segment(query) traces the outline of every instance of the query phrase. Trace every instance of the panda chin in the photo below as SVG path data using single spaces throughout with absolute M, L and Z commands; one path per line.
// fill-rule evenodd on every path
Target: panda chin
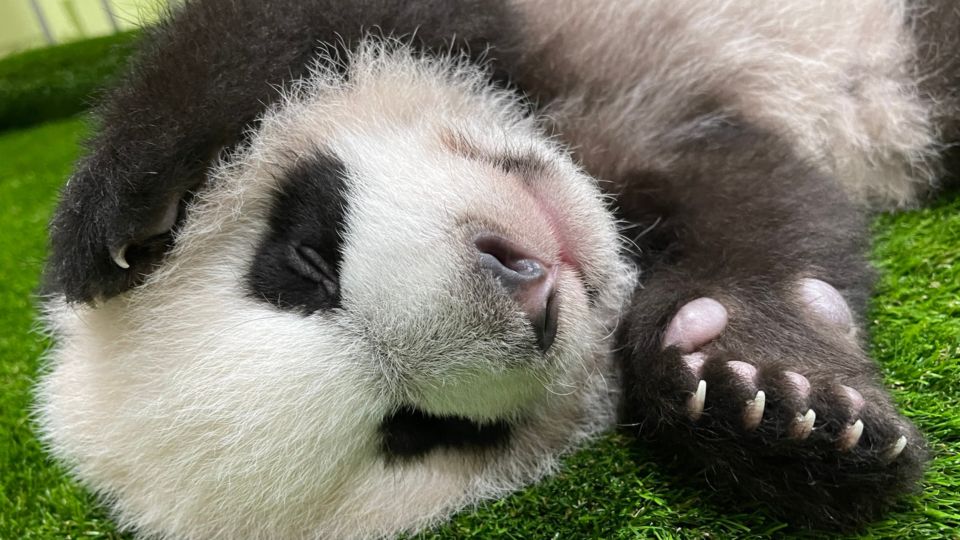
M 476 452 L 503 447 L 510 441 L 511 425 L 502 419 L 482 423 L 460 416 L 442 416 L 429 413 L 412 406 L 403 406 L 382 421 L 380 427 L 380 433 L 382 438 L 381 449 L 388 460 L 409 460 L 419 458 L 437 449 L 444 449 L 467 452 Z

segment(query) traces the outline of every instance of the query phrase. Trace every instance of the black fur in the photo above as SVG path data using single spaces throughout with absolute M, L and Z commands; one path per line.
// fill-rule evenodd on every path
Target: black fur
M 422 456 L 435 449 L 444 448 L 475 451 L 493 448 L 506 444 L 510 435 L 510 425 L 502 421 L 480 424 L 465 418 L 457 417 L 440 417 L 412 408 L 402 408 L 381 423 L 382 448 L 387 458 L 400 459 L 410 459 Z
M 841 195 L 837 183 L 801 161 L 781 138 L 735 119 L 672 146 L 670 168 L 654 170 L 639 166 L 628 176 L 612 179 L 624 220 L 652 229 L 638 240 L 643 279 L 617 332 L 626 388 L 625 417 L 640 424 L 640 435 L 672 453 L 678 453 L 712 482 L 768 503 L 786 517 L 805 524 L 848 527 L 873 518 L 916 483 L 927 454 L 918 431 L 898 414 L 878 378 L 876 366 L 855 343 L 845 342 L 809 319 L 791 295 L 799 277 L 818 277 L 838 287 L 861 322 L 870 292 L 871 271 L 864 258 L 867 242 L 865 216 Z M 429 49 L 481 52 L 492 45 L 498 71 L 515 76 L 533 96 L 550 99 L 565 85 L 551 80 L 550 65 L 540 65 L 532 75 L 520 69 L 521 35 L 504 2 L 427 0 L 409 4 L 372 1 L 300 0 L 211 0 L 188 3 L 181 14 L 152 32 L 128 77 L 107 99 L 98 116 L 100 127 L 64 194 L 51 227 L 52 252 L 47 274 L 48 287 L 77 302 L 111 297 L 135 285 L 162 253 L 166 239 L 145 242 L 144 234 L 168 206 L 201 182 L 206 162 L 223 146 L 231 144 L 277 94 L 275 87 L 302 74 L 319 45 L 353 44 L 375 24 L 389 35 L 416 35 L 415 43 Z M 713 345 L 703 374 L 710 388 L 704 417 L 695 425 L 686 418 L 683 401 L 695 384 L 675 349 L 660 350 L 664 329 L 682 304 L 700 296 L 712 296 L 728 305 L 731 324 Z M 462 439 L 483 446 L 500 435 L 481 436 L 456 421 L 431 419 L 415 411 L 403 411 L 384 424 L 384 446 L 391 455 L 418 455 L 435 446 L 459 446 Z M 754 364 L 769 395 L 768 412 L 758 430 L 747 434 L 739 427 L 737 411 L 749 397 L 724 365 L 735 359 Z M 785 422 L 800 405 L 785 386 L 784 369 L 806 374 L 814 388 L 809 404 L 822 416 L 815 434 L 801 443 L 782 437 Z M 291 295 L 315 284 L 297 281 L 310 273 L 309 265 L 288 275 L 273 267 L 253 279 L 266 299 L 276 294 L 279 303 L 307 311 L 334 305 L 326 300 L 299 303 Z M 920 70 L 937 74 L 922 86 L 930 96 L 955 100 L 960 70 L 954 54 L 936 55 L 923 53 Z M 837 430 L 851 420 L 849 404 L 837 384 L 848 384 L 861 392 L 868 403 L 860 415 L 868 427 L 859 446 L 845 455 L 833 447 Z M 932 0 L 933 15 L 915 18 L 916 30 L 932 45 L 956 38 L 956 7 Z M 878 453 L 900 433 L 908 434 L 911 443 L 895 463 L 882 464 Z M 142 247 L 129 253 L 132 270 L 123 271 L 112 263 L 109 250 L 130 242 Z M 945 134 L 958 140 L 957 118 L 944 114 L 939 121 Z M 692 114 L 735 110 L 721 99 Z M 316 195 L 330 209 L 334 193 L 304 195 L 305 205 Z M 320 160 L 321 177 L 333 178 L 337 167 Z M 314 250 L 331 258 L 330 241 Z M 266 257 L 277 262 L 289 254 L 277 252 Z M 505 167 L 528 167 L 504 158 Z
M 319 310 L 340 307 L 339 283 L 343 220 L 347 205 L 344 180 L 345 167 L 340 159 L 317 150 L 316 154 L 301 157 L 280 183 L 280 192 L 273 204 L 269 224 L 269 232 L 259 247 L 247 278 L 252 295 L 284 309 L 293 309 L 309 314 Z
M 62 292 L 69 301 L 87 302 L 111 297 L 137 284 L 163 254 L 166 244 L 148 238 L 166 210 L 202 182 L 206 166 L 219 150 L 236 142 L 244 130 L 278 95 L 278 85 L 302 76 L 320 49 L 351 48 L 367 33 L 378 28 L 388 35 L 404 37 L 420 49 L 439 52 L 460 51 L 479 57 L 484 54 L 494 35 L 514 35 L 501 0 L 431 0 L 412 2 L 313 0 L 209 0 L 189 1 L 170 18 L 149 32 L 127 76 L 112 90 L 96 113 L 98 128 L 63 193 L 50 228 L 51 254 L 46 270 L 46 292 Z M 129 244 L 142 247 L 128 252 L 129 270 L 114 265 L 110 254 Z
M 911 0 L 910 5 L 910 20 L 918 47 L 917 71 L 920 89 L 931 103 L 936 103 L 935 118 L 942 135 L 943 142 L 950 146 L 945 151 L 946 181 L 960 183 L 960 114 L 960 63 L 960 5 L 954 0 Z

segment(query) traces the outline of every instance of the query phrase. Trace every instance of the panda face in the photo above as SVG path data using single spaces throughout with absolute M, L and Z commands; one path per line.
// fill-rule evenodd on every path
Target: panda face
M 608 364 L 608 340 L 617 310 L 634 277 L 620 257 L 615 226 L 594 183 L 524 115 L 514 97 L 488 88 L 479 72 L 454 62 L 412 57 L 408 51 L 368 47 L 355 54 L 345 76 L 319 69 L 265 116 L 247 145 L 222 160 L 189 207 L 171 253 L 140 287 L 95 307 L 48 306 L 51 323 L 61 337 L 43 388 L 42 421 L 47 440 L 90 486 L 114 500 L 120 521 L 142 531 L 204 537 L 217 531 L 244 536 L 266 532 L 339 537 L 409 531 L 478 498 L 500 495 L 551 470 L 557 455 L 610 423 L 615 385 Z

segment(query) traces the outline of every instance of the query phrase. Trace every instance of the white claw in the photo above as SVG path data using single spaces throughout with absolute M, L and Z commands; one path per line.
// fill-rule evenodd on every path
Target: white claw
M 855 423 L 847 427 L 841 435 L 838 444 L 841 451 L 848 451 L 856 446 L 863 432 L 864 426 L 862 421 L 858 419 Z
M 111 250 L 111 256 L 114 263 L 119 267 L 123 269 L 129 269 L 130 267 L 129 263 L 126 261 L 125 256 L 127 249 L 127 245 L 125 245 L 116 250 Z
M 704 408 L 706 391 L 706 380 L 700 380 L 694 394 L 688 399 L 687 403 L 689 416 L 692 421 L 698 420 L 702 414 Z
M 806 413 L 802 415 L 798 414 L 795 419 L 790 429 L 790 434 L 792 438 L 799 440 L 806 439 L 812 432 L 816 418 L 816 414 L 813 409 L 809 409 Z
M 894 444 L 885 451 L 883 455 L 883 459 L 887 462 L 891 462 L 897 458 L 902 452 L 905 448 L 907 443 L 907 439 L 905 436 L 901 435 Z
M 744 422 L 744 426 L 747 431 L 751 431 L 757 428 L 761 421 L 765 406 L 765 393 L 761 390 L 756 393 L 755 399 L 746 401 L 746 406 L 743 417 Z

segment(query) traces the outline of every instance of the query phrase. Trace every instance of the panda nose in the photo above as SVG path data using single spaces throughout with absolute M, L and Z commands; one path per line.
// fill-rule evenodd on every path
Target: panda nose
M 556 336 L 558 321 L 558 303 L 555 297 L 557 268 L 543 261 L 519 246 L 499 236 L 493 235 L 483 235 L 475 239 L 475 244 L 479 252 L 479 261 L 481 268 L 491 272 L 505 290 L 519 305 L 533 327 L 537 344 L 541 351 L 546 352 L 552 344 Z

